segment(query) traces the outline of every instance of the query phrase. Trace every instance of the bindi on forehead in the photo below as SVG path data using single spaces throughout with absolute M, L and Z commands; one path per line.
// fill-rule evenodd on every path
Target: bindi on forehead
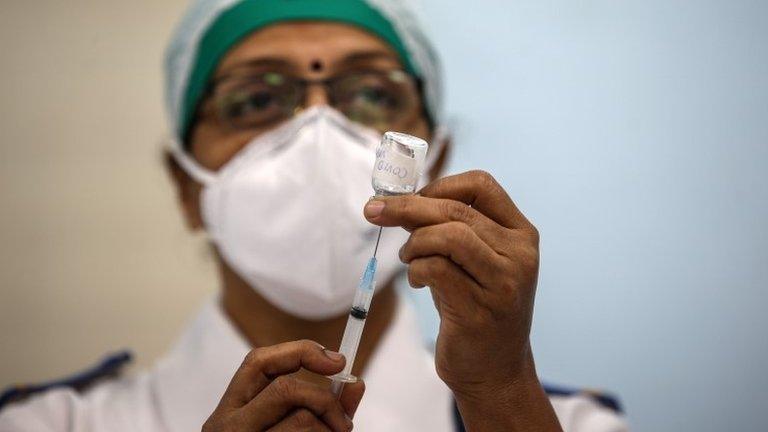
M 322 72 L 324 69 L 324 65 L 322 61 L 318 59 L 315 59 L 310 62 L 310 70 L 313 72 Z

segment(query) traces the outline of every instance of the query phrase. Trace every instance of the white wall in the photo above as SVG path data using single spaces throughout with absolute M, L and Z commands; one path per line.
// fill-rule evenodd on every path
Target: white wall
M 487 1 L 474 3 L 422 0 L 422 7 L 446 61 L 450 109 L 461 128 L 454 169 L 483 168 L 495 173 L 543 234 L 542 266 L 534 333 L 540 373 L 553 382 L 610 388 L 622 396 L 636 430 L 679 431 L 765 430 L 762 409 L 768 399 L 768 335 L 764 307 L 768 300 L 768 173 L 768 3 L 757 1 Z M 42 1 L 5 4 L 0 19 L 0 199 L 0 386 L 15 381 L 40 380 L 76 371 L 111 349 L 132 347 L 143 365 L 157 356 L 216 283 L 203 244 L 185 233 L 157 155 L 165 128 L 161 100 L 160 52 L 184 2 Z
M 91 364 L 108 351 L 126 347 L 135 349 L 140 364 L 147 364 L 168 345 L 204 295 L 215 290 L 215 280 L 203 246 L 185 233 L 160 161 L 160 142 L 166 131 L 162 103 L 161 54 L 165 41 L 185 2 L 133 1 L 129 2 L 65 1 L 4 2 L 0 16 L 0 200 L 0 388 L 12 382 L 35 381 L 64 376 Z

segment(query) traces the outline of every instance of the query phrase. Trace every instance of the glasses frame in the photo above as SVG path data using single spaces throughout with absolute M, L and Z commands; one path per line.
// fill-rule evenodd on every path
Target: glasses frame
M 236 80 L 244 82 L 256 82 L 256 80 L 270 73 L 277 73 L 288 79 L 290 83 L 298 89 L 299 94 L 298 101 L 291 114 L 280 121 L 285 121 L 306 108 L 308 89 L 312 86 L 322 86 L 325 90 L 330 106 L 337 108 L 336 94 L 333 90 L 338 84 L 355 76 L 375 75 L 391 77 L 394 73 L 408 80 L 413 87 L 414 99 L 408 106 L 413 109 L 412 113 L 405 112 L 401 118 L 406 118 L 418 112 L 425 113 L 422 101 L 423 89 L 423 83 L 421 79 L 399 68 L 383 69 L 356 69 L 326 78 L 310 79 L 279 71 L 267 71 L 247 73 L 240 73 L 234 72 L 213 79 L 208 85 L 198 108 L 195 122 L 204 120 L 212 114 L 219 123 L 231 130 L 245 130 L 257 127 L 241 127 L 233 124 L 221 112 L 221 108 L 217 102 L 217 92 L 221 85 L 225 84 L 231 80 Z M 421 105 L 420 112 L 414 109 Z M 276 121 L 275 125 L 281 123 Z

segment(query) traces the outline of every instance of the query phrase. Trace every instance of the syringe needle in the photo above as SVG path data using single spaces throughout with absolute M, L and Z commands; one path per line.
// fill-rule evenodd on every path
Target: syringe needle
M 373 258 L 375 258 L 377 253 L 378 248 L 382 232 L 383 227 L 380 227 L 379 229 L 377 238 L 374 251 L 373 254 Z

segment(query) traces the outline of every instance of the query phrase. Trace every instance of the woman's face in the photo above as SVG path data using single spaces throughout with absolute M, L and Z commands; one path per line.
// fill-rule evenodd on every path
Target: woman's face
M 371 79 L 389 72 L 402 70 L 403 66 L 394 50 L 378 37 L 350 25 L 328 22 L 292 22 L 273 25 L 255 32 L 229 51 L 222 60 L 213 77 L 214 86 L 200 106 L 189 136 L 190 151 L 203 167 L 216 171 L 228 161 L 253 138 L 273 128 L 288 115 L 275 108 L 274 97 L 258 88 L 262 81 L 279 86 L 286 80 L 301 81 L 337 80 L 342 82 L 335 87 L 311 84 L 298 91 L 282 91 L 302 108 L 323 104 L 334 105 L 350 117 L 359 112 L 363 117 L 366 113 L 354 99 L 355 95 L 346 98 L 347 103 L 334 101 L 332 96 L 352 94 L 345 88 L 359 88 L 361 80 Z M 375 128 L 397 130 L 428 139 L 429 129 L 417 86 L 413 84 L 398 87 L 402 96 L 398 98 L 407 100 L 397 111 L 397 117 L 389 120 L 385 128 L 381 122 L 367 125 Z M 247 115 L 257 120 L 259 116 L 278 120 L 270 122 L 248 121 Z M 387 103 L 378 99 L 376 103 Z

